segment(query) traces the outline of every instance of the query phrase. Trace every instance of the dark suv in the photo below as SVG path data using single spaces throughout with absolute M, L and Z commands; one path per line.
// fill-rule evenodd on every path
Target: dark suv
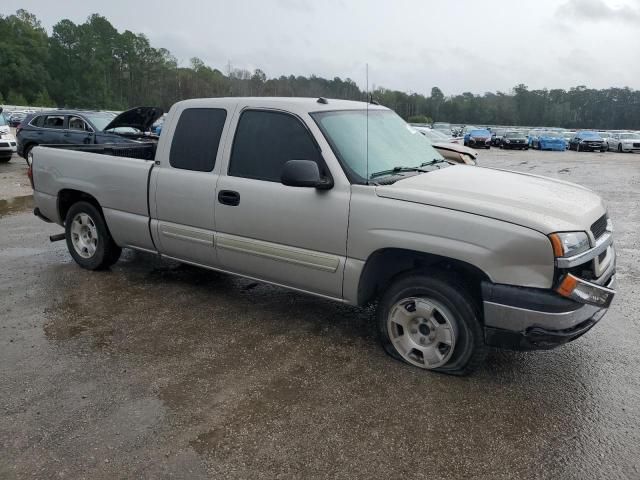
M 105 144 L 135 142 L 150 138 L 145 134 L 151 126 L 163 113 L 161 109 L 153 107 L 137 107 L 117 115 L 107 112 L 92 111 L 58 110 L 40 112 L 28 115 L 16 132 L 17 144 L 17 153 L 26 159 L 30 151 L 34 146 L 46 144 Z

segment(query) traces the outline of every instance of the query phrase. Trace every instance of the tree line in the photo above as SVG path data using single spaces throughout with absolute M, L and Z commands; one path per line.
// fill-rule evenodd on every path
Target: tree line
M 139 105 L 154 105 L 167 109 L 178 100 L 197 97 L 242 96 L 299 96 L 365 100 L 368 96 L 351 78 L 327 79 L 314 75 L 308 77 L 291 75 L 269 78 L 260 68 L 253 71 L 228 67 L 225 72 L 207 65 L 200 58 L 192 58 L 188 66 L 181 66 L 168 49 L 152 47 L 146 36 L 128 31 L 120 32 L 104 17 L 94 13 L 81 25 L 64 18 L 56 24 L 49 35 L 35 15 L 21 9 L 12 15 L 0 16 L 0 104 L 119 110 Z M 369 93 L 373 99 L 395 111 L 406 119 L 421 121 L 445 121 L 453 123 L 506 125 L 552 126 L 572 128 L 640 129 L 640 91 L 627 88 L 594 89 L 578 86 L 568 89 L 547 89 L 531 90 L 522 83 L 508 92 L 489 92 L 479 95 L 468 92 L 447 97 L 439 87 L 432 87 L 428 95 L 378 88 Z

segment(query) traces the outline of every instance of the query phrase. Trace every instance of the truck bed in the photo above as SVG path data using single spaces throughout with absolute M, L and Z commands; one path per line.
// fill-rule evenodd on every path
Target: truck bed
M 149 230 L 149 211 L 148 192 L 149 178 L 155 162 L 151 159 L 140 158 L 143 152 L 150 153 L 155 145 L 140 144 L 134 147 L 118 145 L 93 145 L 53 147 L 38 146 L 33 149 L 33 164 L 34 198 L 42 214 L 51 220 L 62 225 L 64 221 L 60 214 L 58 199 L 62 196 L 82 192 L 93 197 L 102 208 L 105 218 L 112 231 L 112 235 L 119 245 L 155 250 Z

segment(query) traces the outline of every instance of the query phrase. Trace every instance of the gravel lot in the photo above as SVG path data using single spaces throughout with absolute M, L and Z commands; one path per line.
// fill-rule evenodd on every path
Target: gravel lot
M 63 242 L 49 244 L 47 236 L 62 230 L 37 219 L 30 213 L 31 201 L 21 158 L 0 167 L 0 478 L 403 478 L 558 478 L 565 479 L 640 478 L 640 259 L 639 212 L 640 155 L 557 152 L 505 152 L 494 149 L 480 154 L 481 164 L 555 177 L 588 185 L 606 198 L 616 230 L 619 293 L 607 317 L 586 336 L 560 349 L 537 353 L 491 352 L 486 367 L 472 377 L 454 378 L 424 372 L 389 359 L 376 342 L 371 311 L 347 307 L 273 287 L 155 259 L 149 255 L 127 252 L 110 272 L 83 271 L 73 263 Z

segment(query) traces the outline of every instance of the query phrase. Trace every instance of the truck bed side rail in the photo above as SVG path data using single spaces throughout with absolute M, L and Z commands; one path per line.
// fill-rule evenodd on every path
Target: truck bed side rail
M 41 145 L 44 147 L 62 149 L 99 154 L 120 157 L 148 160 L 154 160 L 157 147 L 157 143 L 153 142 L 138 143 L 98 144 L 93 144 L 89 145 L 83 144 L 72 145 L 64 144 L 51 144 Z

